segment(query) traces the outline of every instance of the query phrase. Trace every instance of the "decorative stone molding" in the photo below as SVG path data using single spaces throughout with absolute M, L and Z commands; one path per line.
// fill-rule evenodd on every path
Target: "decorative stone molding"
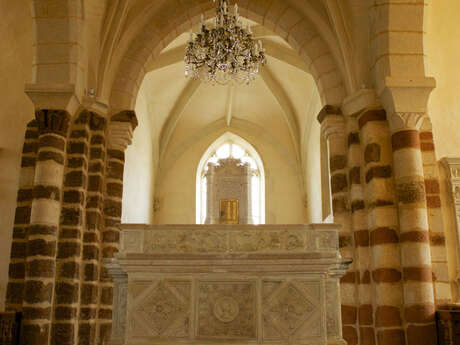
M 422 125 L 425 118 L 425 113 L 411 112 L 401 112 L 397 113 L 394 113 L 388 117 L 389 125 L 391 133 L 395 133 L 406 130 L 415 130 L 419 131 Z
M 115 148 L 123 151 L 132 143 L 133 133 L 138 124 L 137 118 L 134 111 L 128 110 L 117 113 L 112 116 L 109 124 L 108 142 L 110 148 Z
M 25 88 L 25 92 L 33 102 L 36 109 L 61 109 L 65 110 L 70 114 L 75 114 L 80 106 L 80 101 L 77 96 L 76 93 L 75 85 L 71 84 L 66 85 L 58 84 L 26 84 Z
M 435 79 L 426 77 L 416 77 L 409 79 L 404 79 L 392 77 L 386 77 L 385 82 L 385 86 L 379 93 L 385 109 L 389 115 L 388 119 L 392 133 L 404 130 L 419 130 L 423 122 L 423 118 L 427 112 L 427 106 L 429 97 L 432 91 L 436 86 Z
M 229 226 L 221 225 L 183 225 L 155 226 L 133 225 L 123 226 L 125 230 L 121 234 L 121 251 L 127 253 L 141 252 L 145 254 L 160 253 L 167 254 L 178 253 L 195 253 L 199 254 L 212 253 L 298 253 L 307 251 L 334 252 L 338 249 L 338 234 L 334 229 L 335 225 L 287 225 L 281 226 L 261 225 L 254 227 L 247 225 L 239 226 L 235 229 Z
M 326 140 L 332 136 L 341 135 L 345 135 L 345 120 L 340 109 L 340 108 L 329 106 L 325 106 L 320 112 L 317 118 L 321 126 L 321 132 L 323 136 Z
M 108 126 L 108 146 L 111 148 L 116 148 L 124 152 L 128 146 L 132 143 L 133 133 L 133 129 L 131 123 L 127 122 L 115 122 L 111 121 Z

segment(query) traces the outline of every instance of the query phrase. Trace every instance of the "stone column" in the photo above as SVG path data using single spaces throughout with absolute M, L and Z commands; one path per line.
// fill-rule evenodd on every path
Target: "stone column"
M 125 151 L 127 147 L 131 142 L 134 130 L 138 124 L 134 111 L 124 111 L 112 116 L 108 126 L 108 137 L 107 158 L 105 182 L 104 215 L 104 228 L 102 233 L 101 246 L 102 259 L 112 258 L 119 250 L 120 233 L 119 225 L 121 221 L 122 212 L 123 178 L 125 158 Z M 110 339 L 112 319 L 113 287 L 112 279 L 104 267 L 100 267 L 99 283 L 100 291 L 100 295 L 98 311 L 97 336 L 97 344 L 106 345 Z
M 374 328 L 376 333 L 376 344 L 381 345 L 401 345 L 405 343 L 402 326 L 403 314 L 402 316 L 403 297 L 398 223 L 398 212 L 395 200 L 392 176 L 392 154 L 390 136 L 385 110 L 380 109 L 370 109 L 362 112 L 358 117 L 364 164 L 365 196 L 368 218 L 369 243 L 371 250 L 371 260 L 370 264 L 373 289 Z
M 87 191 L 85 197 L 85 224 L 83 228 L 81 270 L 80 278 L 79 317 L 79 321 L 78 338 L 79 344 L 94 344 L 96 337 L 96 325 L 99 291 L 100 251 L 101 234 L 103 227 L 103 197 L 106 151 L 105 136 L 106 126 L 106 122 L 104 118 L 91 112 L 89 122 L 89 139 L 88 176 Z
M 355 264 L 358 287 L 358 315 L 359 337 L 361 345 L 371 345 L 375 344 L 375 336 L 373 318 L 372 291 L 370 272 L 370 267 L 371 257 L 367 213 L 365 205 L 364 186 L 364 180 L 363 176 L 364 162 L 359 127 L 356 115 L 347 116 L 348 149 L 349 183 L 349 195 L 351 206 L 351 227 L 354 235 L 355 253 Z
M 347 140 L 345 124 L 345 119 L 340 110 L 329 106 L 327 106 L 319 113 L 318 120 L 321 124 L 321 128 L 322 134 L 328 143 L 329 153 L 329 163 L 334 222 L 342 226 L 339 235 L 340 250 L 342 257 L 354 260 L 354 249 L 353 238 L 351 230 L 351 223 L 348 193 L 347 168 Z M 357 311 L 357 299 L 355 266 L 353 263 L 349 270 L 341 280 L 342 321 L 343 325 L 343 334 L 349 345 L 358 344 L 358 333 L 356 329 Z
M 406 337 L 407 345 L 428 345 L 436 344 L 435 310 L 428 220 L 425 183 L 419 131 L 426 113 L 426 106 L 429 95 L 434 86 L 434 80 L 430 79 L 403 81 L 389 78 L 386 82 L 387 86 L 382 94 L 389 116 L 389 122 L 392 135 L 394 174 L 398 204 L 401 239 L 401 251 L 404 285 L 404 314 Z
M 6 298 L 6 310 L 22 311 L 25 273 L 27 238 L 27 229 L 29 225 L 33 195 L 34 180 L 38 146 L 38 125 L 35 119 L 27 125 L 22 154 L 19 184 L 19 188 L 17 196 L 17 205 L 16 209 L 9 268 L 9 277 Z
M 429 227 L 431 255 L 434 283 L 435 301 L 437 305 L 451 303 L 452 299 L 452 295 L 448 270 L 448 263 L 444 220 L 443 218 L 441 200 L 441 191 L 439 179 L 439 172 L 438 163 L 435 152 L 435 147 L 431 122 L 426 116 L 420 130 L 420 136 L 424 175 L 427 200 L 428 221 Z
M 78 315 L 80 298 L 80 280 L 83 230 L 86 199 L 87 178 L 88 168 L 89 112 L 82 111 L 70 127 L 70 133 L 67 145 L 67 155 L 63 191 L 63 200 L 61 214 L 56 265 L 55 297 L 53 306 L 54 318 L 52 327 L 51 344 L 56 345 L 64 344 L 69 345 L 77 344 L 78 326 Z
M 55 267 L 57 238 L 61 207 L 61 192 L 64 170 L 66 140 L 70 117 L 65 110 L 40 110 L 35 113 L 38 124 L 39 136 L 38 155 L 36 165 L 34 181 L 33 198 L 31 209 L 30 223 L 27 236 L 24 301 L 23 306 L 23 323 L 21 339 L 23 345 L 49 345 L 50 339 L 53 295 L 54 297 Z

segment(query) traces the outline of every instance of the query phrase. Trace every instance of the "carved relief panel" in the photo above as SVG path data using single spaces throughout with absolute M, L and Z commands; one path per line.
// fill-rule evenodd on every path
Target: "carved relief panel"
M 163 341 L 175 339 L 182 342 L 197 341 L 212 341 L 223 340 L 237 343 L 242 341 L 249 342 L 282 344 L 295 342 L 302 345 L 316 344 L 326 344 L 326 325 L 323 316 L 325 312 L 325 289 L 322 281 L 281 279 L 277 280 L 249 277 L 243 281 L 190 279 L 192 280 L 156 280 L 149 282 L 129 282 L 128 311 L 126 345 L 135 345 L 146 342 Z M 330 322 L 338 322 L 328 318 L 328 327 Z
M 197 334 L 199 338 L 243 339 L 256 339 L 256 294 L 254 282 L 207 282 L 201 281 L 199 285 L 197 303 L 197 315 L 198 319 Z

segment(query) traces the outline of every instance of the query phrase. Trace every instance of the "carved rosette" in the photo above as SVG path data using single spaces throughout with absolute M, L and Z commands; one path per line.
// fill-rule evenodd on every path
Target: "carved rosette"
M 256 298 L 255 283 L 251 282 L 199 282 L 198 310 L 198 337 L 203 338 L 251 339 L 256 339 Z

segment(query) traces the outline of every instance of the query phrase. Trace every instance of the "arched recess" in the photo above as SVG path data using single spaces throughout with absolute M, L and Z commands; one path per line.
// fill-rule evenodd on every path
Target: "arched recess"
M 205 165 L 208 161 L 223 144 L 230 143 L 235 144 L 239 146 L 249 154 L 252 159 L 253 157 L 260 175 L 259 177 L 260 185 L 259 192 L 260 194 L 258 199 L 260 204 L 259 206 L 260 210 L 260 224 L 265 224 L 265 175 L 264 164 L 259 154 L 251 144 L 239 136 L 230 132 L 227 132 L 221 136 L 210 145 L 203 155 L 198 165 L 196 175 L 196 224 L 202 224 L 202 206 L 201 187 L 202 175 L 205 169 Z
M 82 50 L 84 46 L 81 41 L 84 16 L 84 0 L 51 0 L 49 1 L 37 0 L 32 1 L 32 15 L 35 33 L 34 40 L 34 45 L 35 51 L 32 69 L 32 83 L 46 86 L 46 88 L 52 90 L 72 87 L 80 95 L 84 95 L 85 81 L 85 72 L 86 68 L 81 61 Z
M 150 13 L 147 9 L 142 16 L 142 22 L 120 41 L 118 55 L 113 57 L 110 69 L 104 77 L 105 85 L 108 89 L 104 91 L 110 99 L 110 104 L 114 110 L 129 109 L 134 108 L 137 92 L 149 67 L 158 56 L 164 47 L 179 35 L 190 28 L 199 21 L 202 12 L 206 18 L 214 17 L 214 10 L 213 3 L 208 0 L 197 0 L 184 3 L 177 0 L 171 0 L 159 7 L 154 7 Z M 306 13 L 290 6 L 289 2 L 284 0 L 275 0 L 271 1 L 238 1 L 242 16 L 267 27 L 286 40 L 292 46 L 307 65 L 312 75 L 316 81 L 323 104 L 331 104 L 338 105 L 342 102 L 350 83 L 343 78 L 343 60 L 337 48 L 337 42 L 328 25 L 319 15 L 315 15 L 314 9 Z

